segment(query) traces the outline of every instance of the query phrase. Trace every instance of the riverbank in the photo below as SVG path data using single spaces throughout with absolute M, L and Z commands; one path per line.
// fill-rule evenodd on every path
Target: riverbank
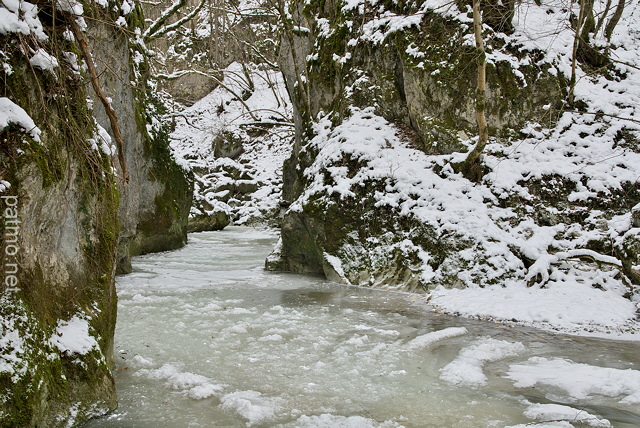
M 600 290 L 578 283 L 567 283 L 548 288 L 534 288 L 523 286 L 453 289 L 438 288 L 425 298 L 435 311 L 474 319 L 491 321 L 511 325 L 524 325 L 547 331 L 589 337 L 595 337 L 618 340 L 640 341 L 640 303 L 631 301 L 611 291 Z

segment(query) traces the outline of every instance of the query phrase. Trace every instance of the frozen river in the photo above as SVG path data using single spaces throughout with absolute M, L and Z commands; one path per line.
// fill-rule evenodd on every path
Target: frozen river
M 87 424 L 91 427 L 424 427 L 505 427 L 509 426 L 566 427 L 640 427 L 640 343 L 569 337 L 434 314 L 418 296 L 338 285 L 310 276 L 264 272 L 263 263 L 277 237 L 274 232 L 232 227 L 224 231 L 192 234 L 188 245 L 180 250 L 135 258 L 133 274 L 118 277 L 119 310 L 116 337 L 116 377 L 120 406 L 116 412 Z

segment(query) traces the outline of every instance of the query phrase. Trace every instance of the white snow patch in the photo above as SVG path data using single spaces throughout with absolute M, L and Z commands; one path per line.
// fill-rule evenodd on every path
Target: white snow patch
M 94 120 L 96 127 L 96 133 L 93 138 L 89 138 L 89 143 L 94 150 L 98 150 L 105 154 L 109 156 L 114 156 L 116 152 L 116 147 L 112 143 L 111 137 L 107 131 L 99 124 Z
M 37 6 L 26 1 L 12 0 L 2 0 L 3 7 L 0 10 L 0 34 L 17 33 L 28 35 L 33 34 L 38 39 L 43 41 L 49 38 L 44 32 L 43 27 L 37 15 L 38 11 Z
M 481 386 L 486 384 L 487 378 L 483 371 L 484 365 L 489 362 L 493 362 L 512 357 L 522 354 L 525 350 L 524 344 L 517 342 L 511 342 L 489 338 L 477 339 L 472 345 L 462 349 L 457 357 L 450 363 L 440 370 L 440 378 L 445 381 L 454 385 L 469 386 Z
M 5 128 L 11 123 L 17 124 L 35 140 L 39 142 L 41 132 L 32 119 L 21 107 L 14 103 L 8 98 L 4 97 L 0 97 L 0 130 Z
M 576 428 L 571 423 L 564 421 L 556 421 L 552 422 L 532 423 L 513 425 L 504 428 Z
M 90 327 L 87 319 L 76 315 L 67 321 L 59 320 L 56 330 L 49 340 L 51 345 L 55 347 L 62 353 L 69 355 L 77 354 L 82 356 L 95 349 L 99 349 L 99 345 L 94 336 L 90 334 Z
M 56 3 L 59 9 L 77 16 L 82 16 L 83 12 L 83 8 L 82 4 L 75 0 L 56 0 Z
M 323 414 L 319 415 L 310 416 L 304 415 L 300 417 L 293 423 L 284 426 L 294 426 L 297 428 L 399 428 L 404 427 L 392 421 L 385 421 L 381 423 L 371 419 L 358 416 L 344 416 L 329 414 Z
M 151 359 L 147 359 L 139 355 L 135 355 L 132 359 L 131 362 L 136 366 L 141 367 L 145 367 L 145 368 L 153 366 L 153 362 Z
M 458 337 L 464 335 L 468 333 L 467 329 L 463 327 L 451 327 L 440 330 L 431 332 L 417 337 L 407 343 L 407 348 L 411 349 L 415 349 L 428 347 L 436 343 L 449 338 Z
M 532 324 L 543 327 L 543 323 L 549 325 L 570 330 L 580 326 L 584 328 L 614 328 L 636 318 L 636 309 L 634 303 L 614 291 L 598 290 L 586 285 L 573 282 L 555 282 L 547 285 L 545 289 L 527 287 L 523 284 L 504 288 L 499 286 L 480 288 L 452 289 L 448 290 L 441 287 L 432 292 L 430 302 L 434 306 L 450 312 L 468 316 L 492 318 L 498 320 L 510 320 Z
M 558 404 L 530 404 L 524 413 L 524 416 L 532 420 L 545 421 L 560 421 L 565 420 L 568 422 L 583 424 L 593 427 L 600 428 L 608 428 L 613 425 L 607 420 L 580 409 Z
M 280 407 L 282 399 L 278 398 L 266 397 L 259 392 L 251 390 L 245 391 L 238 391 L 224 395 L 221 399 L 220 407 L 224 410 L 234 412 L 248 420 L 248 426 L 269 421 L 274 418 L 276 413 Z
M 30 64 L 43 70 L 49 72 L 55 76 L 55 70 L 59 65 L 57 59 L 53 56 L 47 53 L 44 49 L 40 48 L 33 55 L 29 60 Z
M 550 359 L 539 357 L 532 357 L 525 363 L 511 365 L 506 377 L 514 381 L 514 385 L 519 388 L 543 387 L 551 387 L 562 390 L 571 400 L 585 400 L 597 395 L 618 398 L 621 403 L 640 404 L 640 371 L 631 369 L 626 370 L 601 367 L 579 363 L 560 358 Z
M 215 383 L 210 379 L 204 376 L 188 372 L 181 372 L 176 366 L 167 363 L 157 369 L 142 369 L 135 373 L 136 376 L 145 376 L 151 379 L 156 379 L 165 380 L 165 387 L 172 389 L 182 391 L 189 397 L 196 400 L 199 400 L 219 395 L 224 387 Z

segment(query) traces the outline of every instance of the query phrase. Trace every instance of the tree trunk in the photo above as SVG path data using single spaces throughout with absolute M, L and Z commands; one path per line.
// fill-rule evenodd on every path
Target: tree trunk
M 468 155 L 464 163 L 463 168 L 464 174 L 470 179 L 479 179 L 476 173 L 477 165 L 479 158 L 487 144 L 488 138 L 488 128 L 485 114 L 486 106 L 486 55 L 482 33 L 482 18 L 480 8 L 480 0 L 473 0 L 473 22 L 477 59 L 477 82 L 475 106 L 476 112 L 476 118 L 478 129 L 478 141 L 474 148 Z
M 612 17 L 607 24 L 605 28 L 604 34 L 607 41 L 610 42 L 612 35 L 613 31 L 618 23 L 622 15 L 625 5 L 625 0 L 619 0 L 615 11 Z
M 574 41 L 573 42 L 572 57 L 571 74 L 569 91 L 568 96 L 568 104 L 573 107 L 574 101 L 574 92 L 576 81 L 576 73 L 577 61 L 578 49 L 580 40 L 581 30 L 584 19 L 584 0 L 580 0 L 580 9 L 575 29 Z

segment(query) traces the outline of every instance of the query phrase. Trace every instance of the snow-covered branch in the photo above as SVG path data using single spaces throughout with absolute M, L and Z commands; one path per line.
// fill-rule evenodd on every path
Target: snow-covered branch
M 145 31 L 142 36 L 145 41 L 149 40 L 153 35 L 159 31 L 164 24 L 186 4 L 188 0 L 176 0 L 171 6 L 161 13 L 160 17 L 153 22 Z
M 192 19 L 197 15 L 207 2 L 209 0 L 201 0 L 199 4 L 189 13 L 174 23 L 158 28 L 155 32 L 148 34 L 145 31 L 145 40 L 150 40 L 148 39 L 160 37 L 164 35 L 170 31 L 172 31 L 182 26 L 186 22 L 190 21 Z
M 614 257 L 601 254 L 592 250 L 584 249 L 575 249 L 567 251 L 550 254 L 545 254 L 539 257 L 528 270 L 528 274 L 524 277 L 528 284 L 542 286 L 549 280 L 550 274 L 551 266 L 565 260 L 575 258 L 587 258 L 591 259 L 597 263 L 615 266 L 622 269 L 622 262 L 618 259 Z

